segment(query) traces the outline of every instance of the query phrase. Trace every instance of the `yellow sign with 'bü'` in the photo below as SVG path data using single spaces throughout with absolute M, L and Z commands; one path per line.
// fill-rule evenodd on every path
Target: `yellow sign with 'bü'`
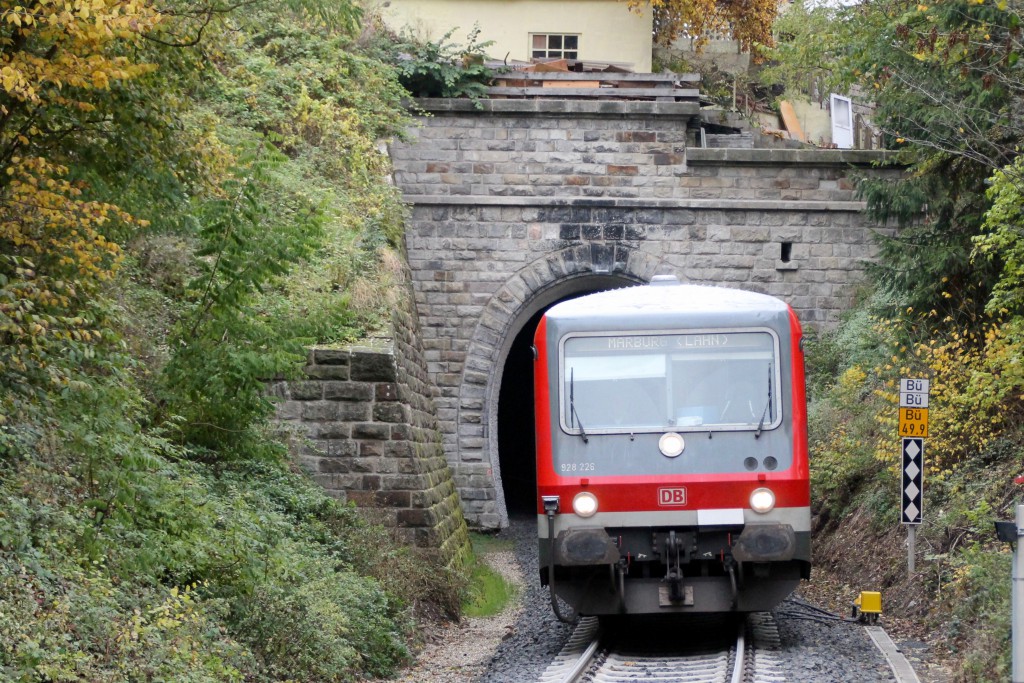
M 899 410 L 899 435 L 902 437 L 928 437 L 928 409 L 924 408 L 909 408 L 901 407 Z

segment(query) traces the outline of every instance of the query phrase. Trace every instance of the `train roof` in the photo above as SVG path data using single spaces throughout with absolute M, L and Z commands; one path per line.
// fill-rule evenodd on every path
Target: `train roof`
M 788 319 L 789 308 L 786 303 L 772 296 L 751 291 L 705 285 L 682 284 L 672 276 L 658 276 L 651 284 L 604 291 L 561 302 L 549 309 L 546 315 L 550 321 L 586 321 L 607 326 L 618 320 L 645 321 L 659 326 L 676 321 L 686 322 L 686 326 L 697 325 L 719 326 L 732 323 L 745 325 L 758 322 L 766 324 L 772 321 L 780 321 L 780 316 Z

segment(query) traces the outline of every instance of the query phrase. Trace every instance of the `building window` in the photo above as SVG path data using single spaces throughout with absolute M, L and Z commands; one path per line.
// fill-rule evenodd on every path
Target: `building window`
M 531 57 L 543 59 L 578 59 L 579 34 L 531 34 Z

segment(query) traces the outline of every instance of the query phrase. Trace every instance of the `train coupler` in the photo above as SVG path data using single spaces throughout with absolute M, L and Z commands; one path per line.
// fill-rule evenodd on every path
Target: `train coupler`
M 659 586 L 659 605 L 663 607 L 680 605 L 693 606 L 693 586 L 686 586 L 683 582 L 682 559 L 685 553 L 681 539 L 677 537 L 675 531 L 670 531 L 665 544 L 666 556 L 668 563 L 668 568 L 663 585 Z
M 694 604 L 694 597 L 693 586 L 683 584 L 681 580 L 676 586 L 678 598 L 673 599 L 671 594 L 672 584 L 663 584 L 659 586 L 659 607 L 674 607 L 683 606 L 692 607 Z

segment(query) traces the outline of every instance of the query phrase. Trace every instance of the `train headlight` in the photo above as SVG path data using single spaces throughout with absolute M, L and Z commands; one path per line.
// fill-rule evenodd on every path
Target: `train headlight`
M 673 432 L 669 432 L 662 435 L 659 440 L 659 450 L 664 456 L 674 458 L 681 454 L 686 446 L 683 438 L 680 434 Z
M 762 514 L 769 512 L 774 508 L 776 501 L 775 495 L 769 488 L 758 488 L 751 493 L 750 500 L 750 506 L 753 511 Z
M 598 502 L 596 497 L 593 493 L 587 492 L 580 492 L 573 498 L 573 511 L 580 517 L 588 518 L 594 515 L 598 509 Z

